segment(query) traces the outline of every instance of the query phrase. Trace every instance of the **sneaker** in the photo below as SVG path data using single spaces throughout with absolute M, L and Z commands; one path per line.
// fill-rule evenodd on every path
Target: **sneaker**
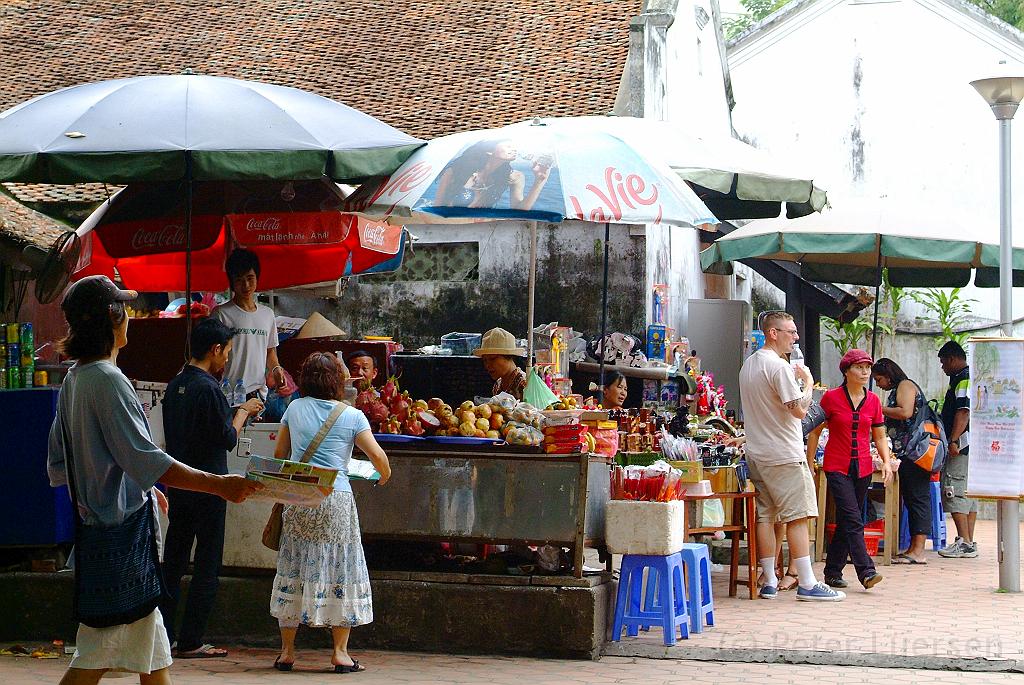
M 841 601 L 846 598 L 846 594 L 839 590 L 835 590 L 820 582 L 810 589 L 805 589 L 801 586 L 797 591 L 797 599 L 805 601 Z
M 848 587 L 848 583 L 841 577 L 826 577 L 824 583 L 833 588 L 844 588 Z
M 882 575 L 872 571 L 859 580 L 865 589 L 869 589 L 876 585 L 884 579 Z
M 968 547 L 961 537 L 956 537 L 955 540 L 946 547 L 938 551 L 939 555 L 945 558 L 963 558 Z
M 978 555 L 978 550 L 977 541 L 974 541 L 970 543 L 963 543 L 963 551 L 962 558 L 976 558 Z
M 775 600 L 778 595 L 778 591 L 777 587 L 765 585 L 760 590 L 758 594 L 761 599 L 771 600 Z

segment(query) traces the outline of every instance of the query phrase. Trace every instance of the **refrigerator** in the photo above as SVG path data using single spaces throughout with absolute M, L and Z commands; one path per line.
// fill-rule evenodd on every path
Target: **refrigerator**
M 702 361 L 702 370 L 713 372 L 715 384 L 724 386 L 725 396 L 728 401 L 727 409 L 733 409 L 741 416 L 738 378 L 741 366 L 749 352 L 753 320 L 752 308 L 749 302 L 738 300 L 710 299 L 689 299 L 688 304 L 688 324 L 685 334 L 689 341 L 691 350 L 696 352 Z

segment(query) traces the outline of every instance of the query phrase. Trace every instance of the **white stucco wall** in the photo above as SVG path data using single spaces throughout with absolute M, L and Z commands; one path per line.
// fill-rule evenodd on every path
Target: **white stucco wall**
M 977 18 L 940 0 L 901 0 L 874 2 L 851 0 L 818 0 L 734 45 L 728 53 L 736 103 L 732 118 L 737 131 L 758 146 L 793 157 L 794 161 L 816 172 L 816 181 L 827 189 L 834 209 L 863 198 L 887 196 L 920 208 L 922 215 L 957 216 L 966 234 L 981 229 L 998 231 L 998 173 L 997 126 L 992 113 L 968 82 L 992 73 L 1000 59 L 1024 64 L 1024 45 L 1010 33 L 993 30 L 991 19 Z M 976 314 L 998 321 L 998 291 L 969 288 L 967 295 L 978 300 Z M 1024 161 L 1024 144 L 1017 135 L 1012 154 L 1018 166 Z M 1024 175 L 1016 173 L 1013 188 L 1015 197 L 1024 199 Z M 1014 209 L 1015 224 L 1024 228 L 1024 201 L 1018 200 Z M 924 313 L 911 303 L 905 313 L 910 317 Z M 1014 314 L 1024 314 L 1018 302 Z

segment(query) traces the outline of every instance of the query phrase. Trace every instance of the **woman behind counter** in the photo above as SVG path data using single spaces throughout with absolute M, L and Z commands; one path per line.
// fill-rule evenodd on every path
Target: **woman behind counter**
M 522 400 L 527 381 L 526 373 L 516 365 L 515 358 L 527 356 L 525 349 L 517 346 L 514 335 L 502 328 L 495 328 L 488 331 L 483 335 L 481 346 L 473 351 L 474 355 L 482 358 L 485 369 L 494 381 L 492 396 L 504 392 L 513 396 L 518 400 Z
M 616 370 L 606 375 L 602 393 L 602 408 L 608 410 L 617 410 L 622 409 L 628 395 L 627 382 L 625 376 Z
M 273 665 L 279 671 L 290 671 L 295 661 L 295 638 L 299 624 L 331 628 L 333 643 L 332 665 L 337 674 L 366 670 L 347 653 L 350 629 L 373 621 L 371 589 L 362 547 L 358 517 L 347 469 L 355 445 L 366 454 L 380 474 L 379 484 L 384 486 L 392 473 L 387 457 L 374 438 L 365 414 L 341 401 L 349 376 L 348 370 L 334 354 L 313 352 L 302 364 L 298 382 L 302 397 L 292 402 L 284 414 L 275 452 L 277 458 L 299 460 L 324 426 L 331 424 L 309 463 L 339 470 L 332 493 L 317 507 L 284 506 L 280 553 L 270 603 L 270 614 L 278 619 L 282 642 L 281 653 Z
M 820 403 L 826 418 L 824 423 L 809 433 L 807 451 L 809 465 L 813 463 L 821 431 L 827 425 L 830 437 L 826 445 L 823 465 L 829 489 L 835 501 L 836 528 L 828 548 L 824 577 L 827 584 L 835 588 L 848 587 L 842 573 L 849 556 L 852 560 L 859 579 L 865 589 L 869 589 L 882 580 L 866 550 L 862 512 L 874 468 L 870 448 L 872 440 L 882 460 L 883 483 L 887 488 L 893 479 L 880 399 L 867 389 L 873 362 L 872 357 L 863 350 L 851 349 L 840 359 L 839 368 L 845 379 L 842 385 L 825 393 Z

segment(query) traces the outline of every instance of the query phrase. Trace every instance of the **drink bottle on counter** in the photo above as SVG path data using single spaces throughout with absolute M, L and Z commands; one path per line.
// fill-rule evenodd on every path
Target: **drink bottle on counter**
M 226 376 L 221 383 L 221 390 L 223 394 L 228 401 L 229 404 L 231 404 L 233 400 L 233 390 L 231 382 Z
M 231 403 L 234 407 L 245 403 L 246 399 L 245 385 L 244 384 L 243 379 L 239 378 L 234 387 L 233 400 Z

